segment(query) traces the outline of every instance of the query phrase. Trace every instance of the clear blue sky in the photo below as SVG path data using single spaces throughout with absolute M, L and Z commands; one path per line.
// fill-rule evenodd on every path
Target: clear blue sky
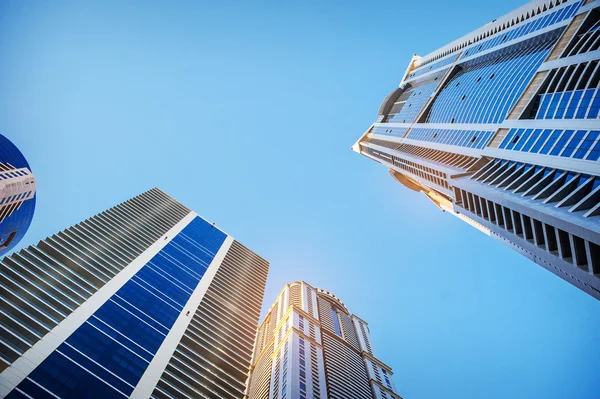
M 443 214 L 424 197 L 395 183 L 382 166 L 348 150 L 375 119 L 379 103 L 400 80 L 412 53 L 425 54 L 521 5 L 522 1 L 393 1 L 383 2 L 316 1 L 235 3 L 231 2 L 103 1 L 94 2 L 4 1 L 0 7 L 0 132 L 15 142 L 27 157 L 38 181 L 38 205 L 33 224 L 22 243 L 27 245 L 157 185 L 272 262 L 265 299 L 267 309 L 285 282 L 302 279 L 338 294 L 351 310 L 369 322 L 377 354 L 393 367 L 400 392 L 406 399 L 447 398 L 600 398 L 600 302 L 455 218 Z

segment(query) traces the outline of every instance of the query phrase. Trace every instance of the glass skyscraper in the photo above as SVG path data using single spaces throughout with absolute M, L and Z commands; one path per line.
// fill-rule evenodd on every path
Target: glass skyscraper
M 0 397 L 17 398 L 159 398 L 176 397 L 243 398 L 244 392 L 269 264 L 234 239 L 158 189 L 153 189 L 144 193 L 1 260 L 1 325 Z
M 600 70 L 600 2 L 589 0 L 535 0 L 425 56 L 413 56 L 399 86 L 386 97 L 380 106 L 378 119 L 354 145 L 353 150 L 384 165 L 395 180 L 412 190 L 423 192 L 434 204 L 502 242 L 589 294 L 600 300 Z
M 391 368 L 377 358 L 374 353 L 367 323 L 357 316 L 350 313 L 342 301 L 330 292 L 313 287 L 304 282 L 293 282 L 285 286 L 270 309 L 258 329 L 246 393 L 246 399 L 348 399 L 400 399 L 393 381 Z
M 35 200 L 36 185 L 34 177 L 26 160 L 23 155 L 15 145 L 5 137 L 0 134 L 0 256 L 6 255 L 22 238 L 29 227 L 32 220 L 35 207 Z

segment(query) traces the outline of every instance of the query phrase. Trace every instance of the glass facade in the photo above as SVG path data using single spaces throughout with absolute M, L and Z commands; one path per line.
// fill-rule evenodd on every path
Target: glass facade
M 540 154 L 557 156 L 594 161 L 600 160 L 600 131 L 596 130 L 590 130 L 536 129 L 510 129 L 507 135 L 501 143 L 499 148 L 508 150 L 528 152 L 536 154 Z
M 553 12 L 547 13 L 545 15 L 517 27 L 509 31 L 499 33 L 493 38 L 471 47 L 466 51 L 463 57 L 472 56 L 521 37 L 548 27 L 573 17 L 581 5 L 582 1 L 578 1 Z
M 197 216 L 73 333 L 22 382 L 9 394 L 8 398 L 31 397 L 50 397 L 54 395 L 64 398 L 113 398 L 127 397 L 131 394 L 178 317 L 225 239 L 226 235 Z
M 498 123 L 503 121 L 527 86 L 534 74 L 547 56 L 554 41 L 545 41 L 534 45 L 523 47 L 502 55 L 487 56 L 464 65 L 460 71 L 448 81 L 433 103 L 427 121 L 431 123 Z

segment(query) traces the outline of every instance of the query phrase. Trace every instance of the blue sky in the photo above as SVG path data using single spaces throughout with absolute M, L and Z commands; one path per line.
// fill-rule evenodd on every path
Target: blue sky
M 413 52 L 423 55 L 523 4 L 515 0 L 498 2 L 433 0 L 426 2 L 352 2 L 344 1 L 260 2 L 165 2 L 161 1 L 39 2 L 4 1 L 0 8 L 0 131 L 22 149 L 38 179 L 38 203 L 34 221 L 22 244 L 26 246 L 156 185 L 218 225 L 271 262 L 264 307 L 268 308 L 285 282 L 301 279 L 336 293 L 352 311 L 369 322 L 377 355 L 394 368 L 396 382 L 404 399 L 447 398 L 598 398 L 600 379 L 597 362 L 600 357 L 600 302 L 455 218 L 443 214 L 424 197 L 395 183 L 382 166 L 348 150 L 374 120 L 379 104 L 400 79 Z

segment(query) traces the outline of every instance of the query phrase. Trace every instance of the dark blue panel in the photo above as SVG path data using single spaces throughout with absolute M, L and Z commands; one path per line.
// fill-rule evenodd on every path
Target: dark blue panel
M 88 323 L 109 336 L 123 345 L 149 362 L 152 360 L 153 354 L 141 347 L 141 345 L 134 343 L 126 337 L 120 334 L 114 330 L 98 319 L 92 317 L 85 323 Z
M 83 353 L 88 357 L 106 368 L 131 384 L 135 384 L 141 377 L 149 362 L 141 358 L 118 342 L 107 336 L 90 325 L 86 323 L 68 338 L 66 342 L 76 349 Z M 59 350 L 82 365 L 88 359 L 82 359 L 80 355 L 63 343 L 59 348 Z
M 125 396 L 101 380 L 62 355 L 55 351 L 39 366 L 30 374 L 29 378 L 35 381 L 39 384 L 63 399 L 92 398 L 122 398 Z M 25 380 L 19 384 L 18 388 L 35 398 L 47 396 L 40 396 L 40 389 L 30 381 Z
M 108 301 L 93 315 L 109 325 L 120 333 L 132 339 L 135 337 L 134 341 L 144 348 L 154 354 L 164 339 L 165 334 L 136 317 L 118 306 L 114 302 Z

